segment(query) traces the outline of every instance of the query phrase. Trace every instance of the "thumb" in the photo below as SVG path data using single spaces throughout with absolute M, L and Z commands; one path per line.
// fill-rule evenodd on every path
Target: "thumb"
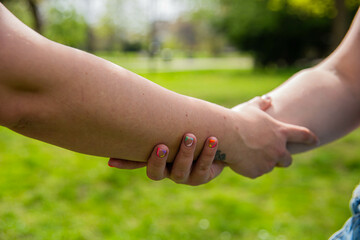
M 255 107 L 259 108 L 263 111 L 266 111 L 271 105 L 271 97 L 267 95 L 265 95 L 261 97 L 256 97 L 250 100 L 249 103 L 251 105 Z
M 287 142 L 300 143 L 310 145 L 315 145 L 319 144 L 319 140 L 317 136 L 311 131 L 307 128 L 295 125 L 289 124 L 284 124 L 285 126 L 285 133 L 287 140 Z

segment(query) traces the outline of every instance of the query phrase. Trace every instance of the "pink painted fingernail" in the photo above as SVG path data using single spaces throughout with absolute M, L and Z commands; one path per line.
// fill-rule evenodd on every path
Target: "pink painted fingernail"
M 192 146 L 194 142 L 194 138 L 187 136 L 186 136 L 184 140 L 184 143 L 186 147 L 191 147 Z
M 164 158 L 166 156 L 167 152 L 166 150 L 159 147 L 158 148 L 156 152 L 156 155 L 161 158 Z
M 213 138 L 212 137 L 209 141 L 209 147 L 211 148 L 215 148 L 217 145 L 217 140 Z

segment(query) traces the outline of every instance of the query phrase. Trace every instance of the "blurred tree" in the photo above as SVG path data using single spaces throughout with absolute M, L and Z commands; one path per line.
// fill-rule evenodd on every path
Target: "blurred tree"
M 333 23 L 330 46 L 331 50 L 335 49 L 341 41 L 342 39 L 345 35 L 348 27 L 348 22 L 349 14 L 346 7 L 345 0 L 334 0 L 335 2 L 335 8 L 336 12 L 335 17 L 333 21 Z
M 97 38 L 101 39 L 98 44 L 98 46 L 101 50 L 112 51 L 120 51 L 129 52 L 140 51 L 145 43 L 145 31 L 139 32 L 134 23 L 138 21 L 141 17 L 138 16 L 134 17 L 130 12 L 135 12 L 141 14 L 137 11 L 137 4 L 139 4 L 139 1 L 131 0 L 106 0 L 106 10 L 100 20 L 97 26 L 96 31 Z
M 358 0 L 320 0 L 316 1 L 308 0 L 288 0 L 289 5 L 293 11 L 300 11 L 306 14 L 314 16 L 326 16 L 332 19 L 332 27 L 330 39 L 330 51 L 336 48 L 342 39 L 345 35 L 348 28 L 349 20 L 349 16 L 352 9 L 356 9 L 356 6 L 359 5 Z M 269 3 L 273 5 L 278 5 L 277 9 L 281 7 L 278 0 L 273 0 Z
M 33 16 L 35 25 L 34 28 L 38 33 L 42 34 L 43 30 L 43 20 L 40 13 L 39 8 L 39 4 L 40 0 L 27 0 L 28 3 L 32 14 Z
M 87 35 L 86 40 L 87 38 L 86 45 L 86 50 L 91 53 L 93 53 L 95 50 L 95 43 L 96 39 L 94 34 L 93 27 L 89 24 L 87 24 L 86 27 L 86 37 Z
M 98 40 L 99 39 L 97 47 L 98 49 L 108 51 L 113 51 L 120 50 L 120 46 L 119 42 L 120 42 L 119 32 L 122 32 L 122 29 L 119 29 L 113 22 L 111 16 L 110 17 L 108 13 L 101 18 L 101 19 L 95 30 L 97 35 Z
M 88 0 L 84 0 L 86 10 L 85 12 L 86 30 L 86 50 L 91 53 L 94 52 L 95 48 L 95 36 L 93 28 L 92 16 L 94 15 L 93 8 L 94 1 Z
M 33 25 L 33 29 L 37 31 L 38 33 L 42 34 L 43 32 L 43 28 L 44 24 L 43 19 L 40 12 L 39 7 L 40 4 L 42 0 L 1 0 L 0 2 L 1 2 L 10 9 L 14 9 L 16 7 L 13 5 L 18 5 L 22 4 L 27 3 L 29 9 L 31 14 Z
M 60 43 L 77 48 L 84 49 L 87 47 L 87 33 L 88 29 L 87 24 L 84 18 L 76 12 L 74 8 L 61 9 L 60 7 L 53 6 L 48 10 L 47 19 L 47 26 L 44 32 L 44 36 L 48 37 L 48 38 Z
M 244 0 L 240 1 L 234 0 L 216 0 L 220 14 L 212 16 L 210 20 L 215 27 L 228 37 L 231 43 L 239 49 L 252 52 L 258 65 L 266 65 L 271 64 L 286 65 L 293 64 L 300 59 L 305 59 L 309 60 L 325 56 L 331 47 L 338 44 L 339 40 L 341 40 L 349 24 L 349 18 L 346 17 L 350 9 L 356 9 L 359 3 L 355 4 L 353 0 L 349 0 L 346 4 L 344 0 L 321 0 L 317 1 L 309 0 Z

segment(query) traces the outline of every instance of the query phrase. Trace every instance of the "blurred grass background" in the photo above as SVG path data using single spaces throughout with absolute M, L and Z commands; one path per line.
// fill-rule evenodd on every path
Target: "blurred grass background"
M 359 181 L 360 132 L 356 131 L 338 142 L 305 154 L 297 155 L 292 166 L 288 169 L 275 169 L 272 173 L 255 180 L 250 180 L 237 175 L 227 169 L 214 181 L 204 186 L 192 187 L 177 185 L 169 181 L 153 182 L 146 178 L 145 170 L 124 171 L 107 167 L 106 159 L 78 154 L 23 137 L 6 129 L 0 128 L 0 239 L 120 239 L 124 240 L 143 239 L 218 239 L 301 240 L 326 239 L 341 226 L 349 216 L 348 203 L 353 188 Z M 198 71 L 158 73 L 147 73 L 142 75 L 167 88 L 188 95 L 201 98 L 229 107 L 271 90 L 292 75 L 296 70 L 219 70 L 215 71 Z
M 45 240 L 49 239 L 80 240 L 114 239 L 127 240 L 201 240 L 205 239 L 228 240 L 248 239 L 255 240 L 302 240 L 327 239 L 334 232 L 339 229 L 350 215 L 348 204 L 353 189 L 359 180 L 360 160 L 360 130 L 356 131 L 339 141 L 308 153 L 295 156 L 293 165 L 287 169 L 275 169 L 272 173 L 255 180 L 249 180 L 233 173 L 227 169 L 214 181 L 203 186 L 193 187 L 178 185 L 166 180 L 157 183 L 146 178 L 145 170 L 124 171 L 107 167 L 107 159 L 78 154 L 27 138 L 0 127 L 0 240 Z M 5 6 L 23 22 L 46 37 L 60 43 L 94 53 L 174 91 L 230 107 L 267 92 L 280 84 L 301 68 L 312 66 L 328 55 L 339 44 L 359 6 L 358 0 L 175 0 L 0 0 Z

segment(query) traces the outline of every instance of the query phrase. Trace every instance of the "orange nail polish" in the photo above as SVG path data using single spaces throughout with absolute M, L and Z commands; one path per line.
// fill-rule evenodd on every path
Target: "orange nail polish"
M 217 145 L 217 140 L 213 139 L 210 139 L 209 142 L 209 147 L 211 148 L 215 148 Z

